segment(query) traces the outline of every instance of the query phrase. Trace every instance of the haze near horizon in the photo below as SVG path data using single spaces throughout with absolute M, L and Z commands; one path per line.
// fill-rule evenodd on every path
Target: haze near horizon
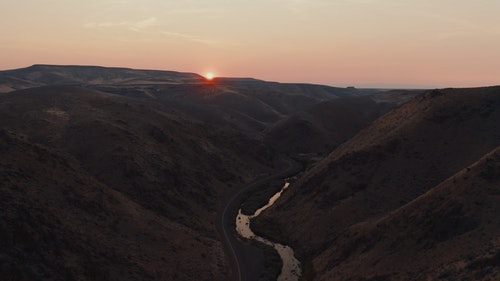
M 500 22 L 496 14 L 500 7 L 500 2 L 487 0 L 479 1 L 442 1 L 322 0 L 264 0 L 251 1 L 195 0 L 173 1 L 145 0 L 91 0 L 83 2 L 55 0 L 45 1 L 2 1 L 1 18 L 0 69 L 20 68 L 35 64 L 50 64 L 93 65 L 184 71 L 204 74 L 210 72 L 216 76 L 249 77 L 284 82 L 306 82 L 339 86 L 424 88 L 429 87 L 464 87 L 496 85 L 500 76 Z

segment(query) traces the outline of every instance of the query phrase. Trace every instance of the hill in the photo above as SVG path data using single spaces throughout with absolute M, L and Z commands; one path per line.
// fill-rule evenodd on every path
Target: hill
M 459 172 L 409 203 L 379 219 L 353 225 L 344 233 L 323 253 L 316 260 L 315 266 L 322 272 L 320 280 L 363 280 L 363 278 L 381 280 L 497 280 L 500 276 L 500 243 L 499 239 L 500 225 L 498 216 L 500 206 L 500 146 L 475 163 Z
M 51 86 L 13 92 L 0 95 L 0 150 L 1 214 L 0 219 L 1 275 L 16 280 L 154 280 L 162 279 L 193 280 L 203 276 L 207 279 L 226 279 L 230 273 L 221 244 L 217 237 L 214 225 L 216 211 L 225 196 L 257 175 L 271 171 L 272 154 L 260 144 L 237 133 L 190 121 L 171 115 L 161 107 L 125 97 L 78 87 L 62 86 Z
M 331 251 L 339 241 L 351 239 L 350 229 L 356 225 L 371 225 L 415 200 L 461 170 L 470 165 L 500 145 L 500 87 L 434 90 L 418 96 L 384 115 L 336 149 L 327 157 L 303 175 L 289 192 L 283 196 L 284 200 L 259 218 L 260 231 L 271 237 L 278 237 L 294 246 L 300 257 L 313 265 L 318 279 L 326 280 L 332 276 L 329 272 L 342 267 L 344 256 L 338 251 Z M 400 272 L 411 274 L 411 261 L 407 260 L 408 264 L 395 268 L 386 276 L 376 280 L 397 280 Z M 488 237 L 499 234 L 484 228 L 481 243 L 493 243 L 498 250 L 499 245 Z M 352 280 L 369 280 L 380 272 L 366 270 L 354 275 L 360 278 Z M 403 248 L 395 248 L 391 255 L 402 255 Z M 363 251 L 354 254 L 350 259 L 362 259 Z M 429 272 L 436 271 L 441 265 L 436 264 Z M 381 232 L 382 237 L 397 234 Z M 414 280 L 426 280 L 424 275 Z M 473 260 L 477 253 L 470 251 Z M 375 243 L 369 247 L 377 248 L 379 244 Z M 483 198 L 486 203 L 492 198 Z M 430 241 L 419 241 L 424 244 Z
M 390 91 L 382 93 L 334 99 L 318 103 L 305 110 L 292 115 L 283 119 L 269 127 L 258 136 L 267 144 L 282 152 L 291 153 L 305 153 L 324 154 L 329 152 L 367 126 L 377 118 L 391 109 L 407 101 L 420 92 L 418 91 Z
M 365 94 L 373 92 L 349 88 L 341 88 L 309 84 L 278 83 L 252 79 L 230 78 L 217 78 L 211 81 L 205 80 L 202 76 L 191 73 L 182 73 L 171 71 L 138 70 L 123 68 L 111 68 L 92 66 L 75 66 L 36 65 L 23 69 L 0 71 L 0 92 L 6 92 L 40 86 L 63 85 L 81 86 L 86 88 L 156 103 L 167 106 L 178 114 L 182 114 L 184 118 L 189 118 L 228 129 L 237 130 L 253 137 L 270 125 L 285 117 L 310 107 L 319 102 L 338 98 Z
M 172 71 L 140 70 L 125 68 L 114 68 L 94 66 L 82 66 L 40 65 L 34 65 L 26 68 L 4 71 L 0 71 L 0 78 L 4 79 L 3 84 L 9 78 L 13 78 L 28 82 L 33 84 L 22 85 L 11 83 L 11 89 L 18 90 L 28 88 L 34 84 L 39 85 L 119 85 L 123 86 L 128 85 L 153 84 L 164 84 L 195 83 L 204 80 L 202 76 L 192 73 L 184 73 Z

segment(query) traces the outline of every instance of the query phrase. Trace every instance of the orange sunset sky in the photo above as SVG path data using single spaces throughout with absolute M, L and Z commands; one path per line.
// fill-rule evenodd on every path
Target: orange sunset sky
M 500 1 L 494 0 L 230 0 L 0 0 L 0 70 L 19 68 L 35 64 L 67 64 L 113 66 L 205 73 L 212 72 L 217 76 L 248 77 L 284 82 L 305 82 L 341 86 L 374 87 L 461 87 L 495 85 L 500 84 Z

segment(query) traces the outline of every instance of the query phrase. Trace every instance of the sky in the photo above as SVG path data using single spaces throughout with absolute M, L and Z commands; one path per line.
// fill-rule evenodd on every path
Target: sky
M 397 88 L 464 87 L 500 85 L 500 0 L 246 0 L 0 0 L 0 69 L 14 69 L 36 64 L 93 65 L 181 71 L 203 74 L 213 72 L 216 76 L 233 77 L 251 77 L 270 81 L 315 83 L 338 86 Z

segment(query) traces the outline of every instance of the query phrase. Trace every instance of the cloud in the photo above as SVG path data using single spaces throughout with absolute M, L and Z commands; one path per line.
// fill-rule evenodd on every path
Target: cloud
M 153 17 L 152 17 L 136 22 L 133 26 L 137 28 L 145 28 L 153 25 L 157 22 L 157 18 Z
M 151 34 L 160 34 L 164 36 L 176 38 L 186 41 L 194 42 L 203 44 L 208 45 L 221 45 L 221 42 L 216 41 L 198 37 L 187 33 L 182 33 L 158 29 L 162 26 L 158 23 L 158 19 L 155 17 L 150 17 L 141 20 L 135 21 L 127 21 L 113 22 L 109 21 L 101 22 L 95 22 L 87 23 L 83 25 L 85 28 L 96 29 L 103 29 L 118 28 L 127 29 L 136 32 L 143 32 Z
M 110 22 L 97 22 L 87 23 L 83 25 L 86 28 L 107 28 L 122 27 L 127 28 L 134 31 L 139 31 L 146 28 L 150 27 L 156 24 L 157 22 L 157 18 L 155 17 L 150 17 L 145 19 L 137 21 L 132 22 L 132 21 Z
M 217 41 L 200 38 L 193 36 L 189 34 L 180 33 L 168 31 L 161 31 L 161 34 L 166 35 L 164 36 L 175 37 L 180 38 L 185 40 L 209 45 L 214 45 L 219 43 Z
M 93 22 L 91 23 L 87 23 L 83 25 L 86 28 L 108 28 L 112 27 L 125 26 L 129 24 L 129 22 L 103 22 L 95 23 L 97 22 Z

